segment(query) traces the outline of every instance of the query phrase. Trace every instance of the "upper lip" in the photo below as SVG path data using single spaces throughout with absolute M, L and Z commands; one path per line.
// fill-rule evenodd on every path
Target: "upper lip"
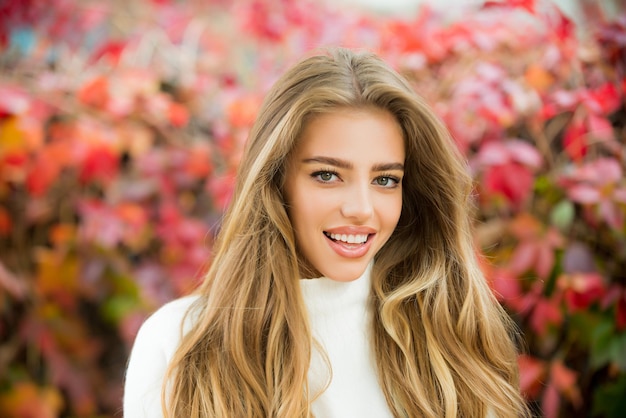
M 363 226 L 341 226 L 343 227 L 338 227 L 327 229 L 323 231 L 331 234 L 354 235 L 368 235 L 376 233 L 376 231 L 374 228 Z

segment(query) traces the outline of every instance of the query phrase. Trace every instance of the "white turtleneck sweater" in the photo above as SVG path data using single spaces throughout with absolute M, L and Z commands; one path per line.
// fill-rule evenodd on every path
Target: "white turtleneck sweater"
M 368 301 L 370 286 L 370 267 L 360 278 L 351 282 L 338 282 L 325 278 L 301 280 L 301 288 L 309 316 L 313 336 L 323 347 L 332 368 L 332 378 L 328 387 L 312 404 L 313 413 L 319 418 L 349 417 L 369 418 L 383 418 L 392 416 L 378 382 L 375 361 L 372 351 L 369 335 L 371 316 Z M 124 396 L 124 418 L 162 417 L 160 395 L 165 370 L 180 342 L 182 321 L 187 310 L 196 297 L 190 296 L 166 304 L 145 321 L 140 329 L 134 344 L 127 369 Z M 313 396 L 323 389 L 330 375 L 319 352 L 314 351 L 308 377 Z M 188 319 L 183 327 L 183 334 L 190 329 L 193 319 Z

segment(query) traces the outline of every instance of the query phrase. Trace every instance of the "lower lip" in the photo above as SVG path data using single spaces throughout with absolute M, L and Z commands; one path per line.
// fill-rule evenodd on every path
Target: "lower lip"
M 364 256 L 369 250 L 371 246 L 373 234 L 368 237 L 368 240 L 362 244 L 351 244 L 343 243 L 338 241 L 334 241 L 326 236 L 326 238 L 328 241 L 331 248 L 340 256 L 347 258 L 358 258 Z

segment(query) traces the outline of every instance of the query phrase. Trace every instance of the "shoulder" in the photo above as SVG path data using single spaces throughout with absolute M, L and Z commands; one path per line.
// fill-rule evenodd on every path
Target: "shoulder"
M 183 335 L 193 325 L 194 317 L 191 313 L 187 315 L 193 303 L 198 300 L 198 295 L 190 295 L 167 303 L 161 307 L 146 319 L 140 328 L 136 337 L 134 349 L 144 343 L 155 348 L 159 347 L 166 352 L 175 350 Z
M 193 313 L 187 314 L 193 304 L 199 297 L 194 295 L 174 300 L 162 306 L 143 323 L 138 332 L 133 345 L 126 370 L 124 393 L 124 417 L 162 417 L 160 407 L 161 390 L 166 369 L 180 343 L 182 337 L 191 327 L 195 319 Z

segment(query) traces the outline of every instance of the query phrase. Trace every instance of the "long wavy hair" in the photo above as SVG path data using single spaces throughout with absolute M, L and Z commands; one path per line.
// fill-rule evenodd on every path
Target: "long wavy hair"
M 309 417 L 314 396 L 309 390 L 307 376 L 313 344 L 299 283 L 305 262 L 300 258 L 283 195 L 285 165 L 310 118 L 341 108 L 380 108 L 394 115 L 403 132 L 406 154 L 402 210 L 396 230 L 375 257 L 372 273 L 371 304 L 374 313 L 372 331 L 379 381 L 390 409 L 396 417 L 482 417 L 486 416 L 515 417 L 528 415 L 518 387 L 516 332 L 511 320 L 495 300 L 479 268 L 473 244 L 468 208 L 471 204 L 471 178 L 447 130 L 407 82 L 374 54 L 337 49 L 304 59 L 285 73 L 268 93 L 249 137 L 239 169 L 233 198 L 216 241 L 214 258 L 192 310 L 195 324 L 184 337 L 168 369 L 162 397 L 166 417 Z

